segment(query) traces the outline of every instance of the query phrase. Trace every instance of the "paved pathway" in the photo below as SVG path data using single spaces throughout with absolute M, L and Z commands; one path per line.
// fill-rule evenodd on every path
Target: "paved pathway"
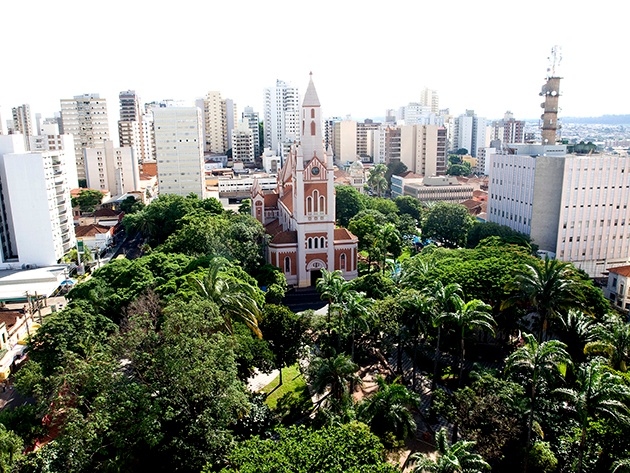
M 250 391 L 255 393 L 260 391 L 274 380 L 279 374 L 279 370 L 274 370 L 268 374 L 262 373 L 256 368 L 253 376 L 247 379 L 247 384 Z

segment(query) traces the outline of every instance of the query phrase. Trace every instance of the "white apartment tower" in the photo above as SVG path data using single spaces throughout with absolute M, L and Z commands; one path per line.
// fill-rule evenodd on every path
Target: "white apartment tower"
M 280 151 L 282 143 L 288 142 L 293 143 L 300 135 L 300 109 L 298 89 L 278 79 L 275 87 L 268 87 L 264 89 L 264 146 L 273 150 Z
M 114 147 L 114 143 L 108 140 L 102 146 L 84 149 L 84 158 L 86 166 L 87 180 L 88 188 L 104 191 L 109 191 L 112 196 L 120 196 L 139 189 L 139 166 L 132 147 Z
M 430 112 L 437 115 L 440 113 L 439 104 L 439 97 L 437 91 L 424 87 L 421 94 L 420 105 L 427 107 L 430 107 Z
M 246 106 L 242 114 L 242 122 L 247 124 L 248 127 L 252 132 L 254 143 L 254 156 L 257 158 L 261 156 L 262 150 L 260 146 L 259 117 L 258 112 L 254 112 L 252 107 Z
M 205 180 L 203 150 L 201 113 L 197 107 L 168 107 L 153 109 L 159 194 L 175 194 L 186 196 L 192 192 L 201 198 L 205 195 Z
M 0 136 L 0 180 L 2 184 L 0 214 L 0 236 L 2 248 L 0 256 L 0 268 L 4 269 L 54 265 L 76 245 L 73 221 L 70 190 L 76 187 L 76 163 L 73 149 L 27 152 L 21 135 Z
M 152 124 L 150 120 L 145 120 L 140 101 L 140 99 L 134 90 L 123 91 L 119 93 L 120 111 L 120 119 L 118 123 L 119 141 L 120 147 L 129 147 L 133 148 L 136 158 L 139 162 L 153 158 L 152 145 Z
M 107 107 L 106 99 L 101 99 L 98 94 L 86 94 L 77 96 L 72 99 L 61 99 L 61 114 L 64 134 L 72 134 L 74 138 L 75 154 L 79 180 L 86 180 L 85 165 L 83 159 L 83 148 L 89 148 L 102 143 L 109 139 L 109 129 Z
M 459 117 L 455 118 L 453 132 L 453 149 L 455 150 L 463 148 L 467 150 L 472 157 L 478 157 L 479 148 L 485 148 L 486 136 L 486 118 L 476 116 L 473 110 L 467 110 L 465 114 L 460 115 Z

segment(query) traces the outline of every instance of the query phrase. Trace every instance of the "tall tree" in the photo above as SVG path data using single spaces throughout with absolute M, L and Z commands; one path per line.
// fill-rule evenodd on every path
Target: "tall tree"
M 540 386 L 544 381 L 553 379 L 563 375 L 567 365 L 571 365 L 571 360 L 564 343 L 554 340 L 539 343 L 532 334 L 523 334 L 524 344 L 508 357 L 505 369 L 507 373 L 515 373 L 522 376 L 529 386 L 530 398 L 530 406 L 527 427 L 527 437 L 525 450 L 524 471 L 527 472 L 528 455 L 531 443 L 531 436 Z
M 476 442 L 462 441 L 449 445 L 447 437 L 447 432 L 444 428 L 437 432 L 435 440 L 437 451 L 437 457 L 435 460 L 425 454 L 419 453 L 413 453 L 408 459 L 406 463 L 413 465 L 412 473 L 420 473 L 424 472 L 439 473 L 478 473 L 491 468 L 489 464 L 485 462 L 481 456 L 470 451 L 474 446 Z
M 465 206 L 455 203 L 451 203 L 439 202 L 428 211 L 422 225 L 422 234 L 424 238 L 434 239 L 440 242 L 448 248 L 457 248 L 465 246 L 468 231 L 472 226 L 473 220 Z
M 525 302 L 530 304 L 540 316 L 539 342 L 545 340 L 547 335 L 548 324 L 550 320 L 571 309 L 580 309 L 583 305 L 581 301 L 581 283 L 570 276 L 571 265 L 554 259 L 550 259 L 546 256 L 542 265 L 532 264 L 527 264 L 516 275 L 514 281 L 506 284 L 506 291 L 515 291 L 515 294 L 501 304 L 502 310 L 519 302 Z
M 630 361 L 630 325 L 615 314 L 610 314 L 602 324 L 596 324 L 590 331 L 590 342 L 583 348 L 586 353 L 604 356 L 607 358 L 612 368 L 624 372 L 628 372 L 628 364 Z
M 245 323 L 256 336 L 262 339 L 262 333 L 258 325 L 261 315 L 261 310 L 255 298 L 255 292 L 257 288 L 226 276 L 222 271 L 232 266 L 225 258 L 216 257 L 211 260 L 208 272 L 202 281 L 193 277 L 189 277 L 189 283 L 194 286 L 201 296 L 214 302 L 219 308 L 226 328 L 229 333 L 234 335 L 232 319 L 237 319 Z
M 368 184 L 373 190 L 376 189 L 378 197 L 381 197 L 381 191 L 387 188 L 387 181 L 384 177 L 387 171 L 387 166 L 384 164 L 378 164 L 370 170 L 370 174 L 368 180 Z
M 555 390 L 565 399 L 571 403 L 574 408 L 581 427 L 581 436 L 578 459 L 577 472 L 581 473 L 584 451 L 587 443 L 588 427 L 589 420 L 596 418 L 606 418 L 625 425 L 630 425 L 630 411 L 627 406 L 630 401 L 630 389 L 621 378 L 612 371 L 599 359 L 595 359 L 590 362 L 580 366 L 575 389 L 562 388 Z
M 317 280 L 316 285 L 317 292 L 321 292 L 321 299 L 327 298 L 329 302 L 327 312 L 327 322 L 330 330 L 331 316 L 333 311 L 340 311 L 340 304 L 344 294 L 350 289 L 350 285 L 347 284 L 340 270 L 329 271 L 324 268 L 322 271 L 322 277 Z
M 361 211 L 365 209 L 365 204 L 362 196 L 353 186 L 335 186 L 336 201 L 336 220 L 338 224 L 344 227 L 347 227 L 350 220 Z

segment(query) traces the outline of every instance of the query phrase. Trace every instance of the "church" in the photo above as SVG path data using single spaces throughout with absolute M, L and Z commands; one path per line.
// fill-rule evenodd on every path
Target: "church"
M 301 141 L 294 144 L 279 173 L 276 190 L 263 191 L 259 183 L 254 181 L 251 199 L 252 215 L 261 222 L 270 238 L 267 253 L 267 261 L 283 270 L 288 284 L 300 287 L 314 286 L 321 275 L 321 269 L 340 270 L 347 281 L 357 277 L 358 238 L 344 228 L 335 228 L 335 201 L 333 155 L 331 148 L 325 149 L 322 134 L 322 117 L 321 108 L 311 75 L 302 106 Z

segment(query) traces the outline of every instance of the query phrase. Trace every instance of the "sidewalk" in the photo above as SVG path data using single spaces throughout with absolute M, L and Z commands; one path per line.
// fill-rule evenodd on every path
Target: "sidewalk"
M 260 373 L 257 368 L 254 371 L 254 376 L 247 379 L 247 386 L 250 391 L 255 393 L 260 391 L 274 380 L 279 374 L 279 370 L 274 370 L 268 374 Z

